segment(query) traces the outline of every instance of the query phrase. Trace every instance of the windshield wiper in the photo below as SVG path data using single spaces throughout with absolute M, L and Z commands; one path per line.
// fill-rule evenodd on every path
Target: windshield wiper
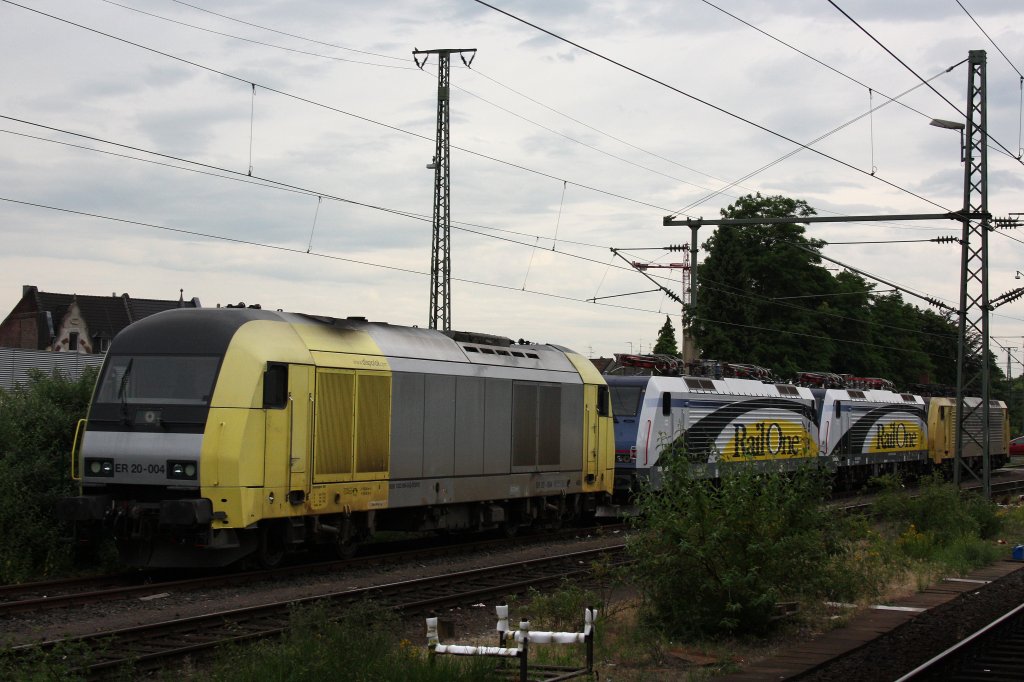
M 128 363 L 122 376 L 120 382 L 118 394 L 121 404 L 121 408 L 123 421 L 126 425 L 130 424 L 128 413 L 128 405 L 126 393 L 126 388 L 128 380 L 130 376 L 134 360 L 134 358 L 131 358 Z

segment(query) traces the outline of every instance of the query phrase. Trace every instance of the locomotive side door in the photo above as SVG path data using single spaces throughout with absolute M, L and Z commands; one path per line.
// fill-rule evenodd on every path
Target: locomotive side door
M 290 435 L 286 468 L 288 472 L 289 490 L 288 496 L 290 501 L 297 503 L 304 501 L 310 489 L 309 465 L 313 439 L 314 393 L 314 368 L 310 366 L 292 365 L 289 372 L 290 425 Z

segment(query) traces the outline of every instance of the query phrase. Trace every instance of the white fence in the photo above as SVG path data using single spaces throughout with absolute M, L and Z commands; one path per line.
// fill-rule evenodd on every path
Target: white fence
M 87 367 L 98 367 L 104 359 L 104 355 L 44 351 L 16 348 L 0 347 L 0 388 L 10 390 L 18 384 L 28 384 L 30 369 L 36 369 L 49 377 L 56 371 L 72 380 L 79 379 Z
M 526 682 L 530 677 L 528 660 L 530 644 L 585 644 L 585 664 L 581 667 L 542 665 L 534 665 L 534 678 L 554 682 L 593 674 L 594 652 L 594 626 L 597 615 L 597 609 L 585 608 L 584 613 L 584 627 L 582 632 L 565 632 L 531 631 L 529 620 L 521 620 L 519 630 L 510 631 L 508 623 L 508 605 L 497 605 L 496 610 L 498 621 L 496 629 L 499 636 L 499 646 L 477 646 L 440 643 L 438 632 L 438 617 L 426 618 L 428 647 L 431 655 L 484 656 L 502 659 L 518 658 L 519 682 Z M 506 646 L 514 642 L 516 646 Z

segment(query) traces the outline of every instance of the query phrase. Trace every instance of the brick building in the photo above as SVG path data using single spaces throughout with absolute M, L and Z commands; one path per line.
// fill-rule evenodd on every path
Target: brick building
M 181 292 L 178 300 L 134 299 L 127 294 L 106 296 L 96 296 L 42 292 L 35 286 L 25 285 L 21 299 L 0 325 L 0 347 L 92 354 L 104 353 L 114 336 L 131 323 L 161 311 L 182 307 L 201 308 L 198 298 L 185 301 Z

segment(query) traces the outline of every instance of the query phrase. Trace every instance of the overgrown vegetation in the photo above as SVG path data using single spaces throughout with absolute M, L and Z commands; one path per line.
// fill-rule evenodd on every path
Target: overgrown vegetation
M 691 476 L 689 466 L 666 466 L 661 491 L 642 491 L 638 503 L 643 523 L 629 545 L 638 562 L 636 571 L 645 600 L 644 617 L 672 637 L 702 637 L 719 633 L 764 633 L 769 629 L 780 601 L 824 595 L 829 557 L 839 551 L 835 517 L 823 506 L 829 489 L 827 476 L 809 467 L 793 473 L 759 472 L 751 467 L 733 468 L 717 482 Z
M 46 376 L 39 372 L 33 373 L 28 384 L 9 391 L 0 390 L 0 491 L 0 538 L 0 583 L 20 582 L 30 579 L 36 580 L 71 568 L 72 556 L 69 544 L 63 541 L 54 513 L 56 500 L 76 492 L 70 476 L 69 457 L 77 421 L 86 415 L 96 375 L 96 370 L 87 370 L 79 380 L 71 381 L 59 375 Z
M 929 582 L 932 576 L 944 572 L 963 573 L 996 560 L 1004 551 L 994 541 L 1002 528 L 1003 517 L 998 507 L 975 492 L 961 491 L 937 476 L 921 483 L 920 489 L 912 496 L 901 490 L 899 479 L 889 478 L 882 480 L 885 488 L 875 505 L 876 514 L 884 528 L 884 541 L 892 545 L 909 567 L 924 577 L 924 582 Z
M 233 648 L 224 655 L 209 674 L 197 676 L 199 680 L 235 682 L 275 680 L 285 682 L 320 682 L 324 680 L 343 680 L 349 682 L 475 682 L 498 678 L 493 674 L 494 660 L 474 657 L 428 657 L 423 642 L 411 643 L 395 634 L 399 629 L 394 613 L 370 603 L 360 605 L 345 607 L 340 614 L 333 613 L 325 606 L 297 607 L 293 610 L 290 628 L 281 640 L 270 640 Z
M 825 505 L 829 480 L 812 467 L 793 472 L 762 471 L 746 466 L 731 469 L 716 483 L 692 477 L 685 466 L 667 467 L 661 492 L 645 491 L 640 498 L 642 522 L 629 547 L 638 562 L 636 571 L 642 596 L 641 621 L 670 638 L 694 639 L 766 634 L 773 629 L 781 606 L 794 601 L 808 613 L 819 611 L 822 601 L 861 602 L 883 598 L 893 585 L 913 583 L 921 589 L 940 575 L 963 574 L 1006 553 L 994 540 L 1006 519 L 997 506 L 973 493 L 961 492 L 938 477 L 923 482 L 917 495 L 907 495 L 895 478 L 882 480 L 884 489 L 873 518 L 848 517 Z
M 90 651 L 85 643 L 62 643 L 48 650 L 37 648 L 22 652 L 17 652 L 7 649 L 0 650 L 0 679 L 15 680 L 22 682 L 76 682 L 89 679 L 83 671 L 72 669 L 70 661 L 80 661 L 85 664 L 90 663 L 100 652 Z

